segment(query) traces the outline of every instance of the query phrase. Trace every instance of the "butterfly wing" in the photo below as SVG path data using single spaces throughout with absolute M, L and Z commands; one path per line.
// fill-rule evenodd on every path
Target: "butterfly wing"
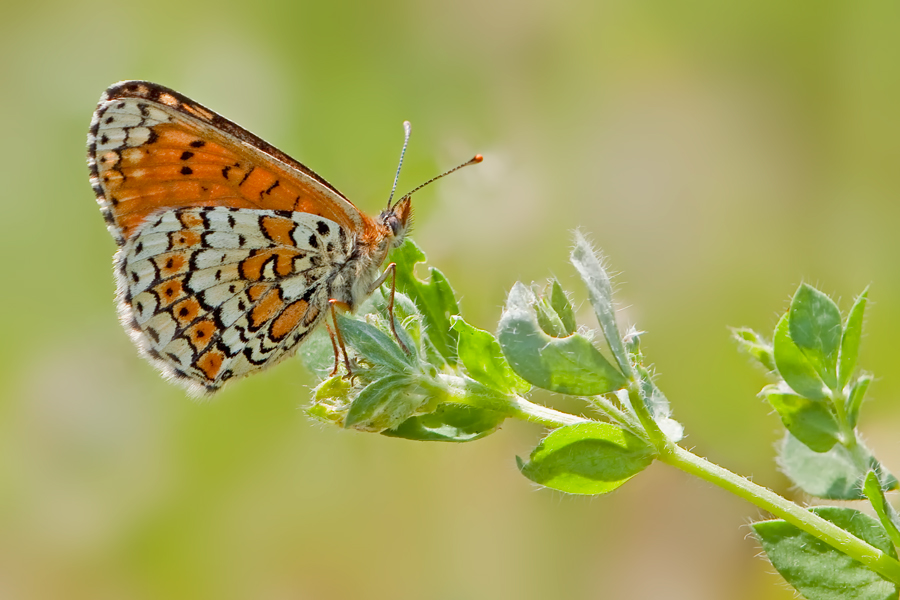
M 121 246 L 151 214 L 163 208 L 178 208 L 190 206 L 221 206 L 305 212 L 322 216 L 350 230 L 361 231 L 367 226 L 366 217 L 330 184 L 303 165 L 234 123 L 168 88 L 144 81 L 125 81 L 111 86 L 103 95 L 94 114 L 88 137 L 88 161 L 93 188 L 111 233 Z
M 94 115 L 87 143 L 91 182 L 109 229 L 121 248 L 115 258 L 120 317 L 136 344 L 155 366 L 196 393 L 213 393 L 229 380 L 266 368 L 288 356 L 323 317 L 330 296 L 329 283 L 353 252 L 353 239 L 372 229 L 371 219 L 357 210 L 340 192 L 306 167 L 235 124 L 171 90 L 146 82 L 122 82 L 107 89 Z
M 156 212 L 123 247 L 116 258 L 121 317 L 136 344 L 157 367 L 196 393 L 213 393 L 227 381 L 268 367 L 289 356 L 323 316 L 331 293 L 327 284 L 336 266 L 352 252 L 352 243 L 338 224 L 307 213 L 277 213 L 273 211 L 224 207 L 193 207 Z

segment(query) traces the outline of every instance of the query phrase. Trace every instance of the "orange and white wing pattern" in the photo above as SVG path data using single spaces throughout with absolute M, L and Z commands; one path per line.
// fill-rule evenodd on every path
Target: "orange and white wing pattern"
M 226 381 L 275 364 L 286 356 L 309 334 L 327 306 L 329 298 L 328 278 L 339 262 L 352 252 L 347 235 L 335 223 L 307 213 L 287 213 L 226 207 L 192 207 L 155 213 L 123 248 L 117 261 L 121 316 L 136 343 L 166 374 L 203 385 L 196 392 L 214 392 Z
M 103 95 L 95 112 L 88 137 L 88 160 L 92 186 L 109 230 L 120 247 L 115 259 L 120 318 L 139 348 L 162 372 L 199 394 L 216 392 L 226 381 L 264 369 L 289 355 L 323 317 L 331 297 L 352 304 L 357 300 L 354 289 L 368 289 L 383 258 L 385 226 L 357 210 L 345 197 L 318 175 L 244 129 L 171 90 L 145 81 L 116 83 Z

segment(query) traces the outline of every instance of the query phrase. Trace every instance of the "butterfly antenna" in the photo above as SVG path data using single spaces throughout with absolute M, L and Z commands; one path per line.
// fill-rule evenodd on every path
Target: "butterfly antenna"
M 400 173 L 411 133 L 411 123 L 405 120 L 403 124 L 405 135 L 404 143 L 402 148 L 399 162 L 389 199 L 387 203 L 388 210 L 390 208 L 398 183 Z
M 402 196 L 398 203 L 404 199 L 408 198 L 418 191 L 430 184 L 458 170 L 471 165 L 479 163 L 483 161 L 483 157 L 481 154 L 477 154 L 471 159 L 437 176 L 432 178 Z

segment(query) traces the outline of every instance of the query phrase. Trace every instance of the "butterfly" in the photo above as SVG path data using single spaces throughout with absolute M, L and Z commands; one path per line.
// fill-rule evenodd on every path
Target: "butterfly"
M 173 90 L 147 81 L 122 81 L 111 86 L 101 97 L 92 119 L 87 140 L 90 182 L 108 229 L 118 245 L 114 260 L 119 318 L 141 354 L 166 376 L 196 395 L 211 395 L 229 381 L 263 370 L 291 355 L 335 305 L 352 311 L 386 280 L 380 269 L 390 250 L 403 242 L 411 222 L 411 194 L 441 176 L 434 178 L 392 203 L 375 218 L 363 213 L 324 178 L 245 129 Z M 482 159 L 480 155 L 443 175 Z

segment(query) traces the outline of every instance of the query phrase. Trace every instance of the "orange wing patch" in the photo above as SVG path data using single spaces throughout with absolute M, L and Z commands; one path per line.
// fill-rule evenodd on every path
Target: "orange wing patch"
M 248 281 L 258 281 L 262 279 L 272 279 L 276 277 L 286 277 L 293 272 L 294 258 L 304 255 L 298 250 L 287 248 L 279 248 L 271 250 L 258 251 L 251 257 L 241 262 L 240 269 L 241 276 Z
M 170 235 L 170 249 L 182 249 L 197 246 L 200 242 L 200 232 L 189 230 L 182 230 L 180 231 L 172 232 Z
M 160 124 L 153 127 L 154 137 L 137 152 L 129 154 L 126 168 L 115 169 L 121 161 L 109 157 L 97 166 L 109 199 L 114 204 L 113 215 L 127 240 L 135 230 L 151 213 L 163 208 L 212 205 L 315 213 L 347 227 L 355 226 L 350 217 L 332 202 L 318 187 L 304 181 L 283 167 L 255 156 L 247 149 L 208 141 L 209 135 L 186 122 Z
M 201 313 L 202 309 L 196 297 L 192 296 L 180 302 L 172 308 L 172 313 L 179 327 L 182 328 L 193 322 Z
M 266 216 L 261 219 L 260 224 L 263 233 L 270 239 L 277 244 L 288 246 L 293 246 L 294 242 L 292 236 L 293 231 L 296 229 L 296 224 L 290 219 L 279 217 L 274 217 Z
M 153 257 L 153 261 L 159 271 L 161 279 L 165 279 L 182 274 L 187 272 L 189 264 L 187 257 L 183 252 L 171 252 Z
M 217 330 L 215 323 L 210 320 L 203 320 L 192 325 L 186 330 L 184 335 L 190 342 L 194 349 L 198 352 L 202 350 L 207 346 Z
M 279 287 L 273 287 L 255 306 L 249 315 L 250 330 L 253 331 L 257 330 L 274 317 L 284 306 Z
M 280 341 L 284 338 L 298 326 L 302 317 L 306 314 L 309 307 L 309 303 L 301 299 L 287 306 L 273 322 L 271 329 L 271 336 L 276 341 Z
M 163 282 L 152 288 L 152 290 L 155 294 L 159 303 L 160 308 L 166 308 L 174 302 L 185 296 L 182 279 L 172 279 L 167 281 Z
M 215 381 L 221 370 L 226 358 L 225 354 L 219 350 L 214 349 L 206 352 L 195 361 L 195 366 L 200 369 L 209 381 Z

